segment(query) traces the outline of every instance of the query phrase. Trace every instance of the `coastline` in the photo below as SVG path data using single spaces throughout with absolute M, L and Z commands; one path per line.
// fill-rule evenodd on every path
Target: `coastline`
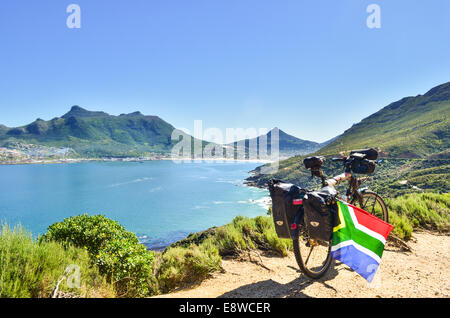
M 206 232 L 213 228 L 215 228 L 218 226 L 211 226 L 201 230 L 197 232 L 189 233 L 182 230 L 176 231 L 182 235 L 175 237 L 175 240 L 170 240 L 169 237 L 157 237 L 150 239 L 146 236 L 142 236 L 138 238 L 140 243 L 142 244 L 149 250 L 157 252 L 163 252 L 169 247 L 179 242 L 184 240 L 191 235 Z M 255 200 L 251 203 L 256 203 L 260 206 L 266 210 L 266 213 L 262 215 L 266 215 L 267 211 L 272 203 L 270 195 L 260 198 L 262 199 Z M 223 226 L 227 224 L 223 224 Z
M 94 162 L 131 162 L 142 163 L 148 161 L 167 161 L 171 160 L 177 163 L 200 163 L 204 162 L 243 163 L 259 163 L 263 164 L 268 162 L 263 160 L 250 160 L 223 158 L 199 158 L 193 159 L 191 158 L 173 159 L 169 157 L 130 157 L 126 158 L 78 158 L 56 159 L 32 159 L 16 161 L 0 162 L 0 166 L 29 165 L 63 164 Z M 168 237 L 155 237 L 149 240 L 145 237 L 139 237 L 139 241 L 149 250 L 162 252 L 171 245 L 185 238 L 192 233 L 187 233 L 181 229 L 178 233 L 172 236 L 173 240 Z M 271 203 L 270 196 L 264 196 L 258 199 L 253 199 L 248 198 L 250 204 L 260 205 L 266 212 Z M 251 176 L 254 172 L 253 170 L 248 172 L 247 177 L 243 177 L 241 181 L 243 186 L 264 189 L 263 187 L 259 187 L 247 182 L 247 178 Z M 205 228 L 204 231 L 210 228 Z
M 272 162 L 267 160 L 253 159 L 242 159 L 220 158 L 183 158 L 175 159 L 168 157 L 143 157 L 138 158 L 134 157 L 126 157 L 124 158 L 81 158 L 59 159 L 32 159 L 12 161 L 0 161 L 0 165 L 18 165 L 41 164 L 67 164 L 85 162 L 139 162 L 169 160 L 179 163 L 211 162 L 238 162 L 259 163 L 266 164 Z
M 167 237 L 154 238 L 146 242 L 147 237 L 140 237 L 139 240 L 141 244 L 142 244 L 149 250 L 157 252 L 163 252 L 169 247 L 185 239 L 192 234 L 196 234 L 206 232 L 215 227 L 216 226 L 211 226 L 211 227 L 204 229 L 194 233 L 188 233 L 181 230 L 177 232 L 183 233 L 184 237 L 178 238 L 171 243 L 165 242 L 163 241 L 167 240 Z M 267 211 L 272 205 L 272 200 L 269 194 L 257 200 L 252 200 L 250 199 L 252 203 L 259 203 L 259 205 Z M 245 178 L 242 183 L 244 186 L 267 190 L 267 187 L 258 186 L 247 182 Z M 253 174 L 255 172 L 250 170 L 249 174 Z

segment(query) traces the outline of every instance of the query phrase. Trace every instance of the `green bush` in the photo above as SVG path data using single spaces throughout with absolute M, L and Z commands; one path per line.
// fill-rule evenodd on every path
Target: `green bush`
M 287 255 L 287 251 L 292 249 L 292 244 L 291 240 L 279 239 L 276 233 L 272 218 L 265 216 L 260 216 L 251 219 L 247 217 L 237 216 L 229 224 L 202 232 L 191 234 L 185 239 L 175 243 L 158 256 L 159 267 L 156 274 L 161 292 L 169 292 L 177 288 L 200 282 L 213 272 L 220 270 L 221 256 L 228 256 L 237 255 L 245 251 L 255 249 L 259 249 L 271 253 L 275 253 L 281 256 Z
M 1 225 L 0 230 L 0 297 L 50 297 L 57 284 L 61 280 L 58 290 L 82 297 L 114 297 L 114 292 L 111 285 L 107 283 L 105 277 L 101 275 L 97 266 L 92 266 L 86 250 L 69 246 L 65 248 L 56 242 L 38 242 L 32 238 L 31 234 L 24 230 L 21 226 L 17 226 L 12 229 L 6 225 Z M 80 288 L 76 287 L 68 288 L 67 279 L 61 279 L 69 265 L 77 265 L 80 271 Z M 65 273 L 68 278 L 75 272 Z
M 425 193 L 415 194 L 409 194 L 391 199 L 385 199 L 391 219 L 391 222 L 394 226 L 394 233 L 398 234 L 402 237 L 403 233 L 405 238 L 410 238 L 413 228 L 419 227 L 432 230 L 436 230 L 442 232 L 448 232 L 450 228 L 450 194 Z
M 191 245 L 187 247 L 178 247 L 168 248 L 162 255 L 161 265 L 157 274 L 160 288 L 164 292 L 168 292 L 177 288 L 200 282 L 213 272 L 220 270 L 221 258 L 217 248 L 212 244 L 211 240 L 206 240 L 200 245 Z
M 51 225 L 41 239 L 44 241 L 56 241 L 61 243 L 65 246 L 71 245 L 84 248 L 88 251 L 93 262 L 99 267 L 100 271 L 113 281 L 117 293 L 119 297 L 141 297 L 151 295 L 156 293 L 156 284 L 153 274 L 152 268 L 154 257 L 154 253 L 146 250 L 145 246 L 139 243 L 138 238 L 133 233 L 126 231 L 124 227 L 117 222 L 109 219 L 102 215 L 89 216 L 85 214 L 64 219 L 64 221 Z
M 187 247 L 193 244 L 199 245 L 208 239 L 217 248 L 221 256 L 227 256 L 236 255 L 244 251 L 254 249 L 260 249 L 267 252 L 275 253 L 281 256 L 287 255 L 287 251 L 292 249 L 292 244 L 291 240 L 281 239 L 277 236 L 272 218 L 268 216 L 260 216 L 253 218 L 238 216 L 229 224 L 216 228 L 209 229 L 208 231 L 192 234 L 185 239 L 173 244 L 172 247 Z
M 249 242 L 247 241 L 239 230 L 231 224 L 229 224 L 224 226 L 217 229 L 216 234 L 214 238 L 214 243 L 220 251 L 220 255 L 224 256 L 235 255 L 240 253 L 240 252 L 249 248 L 255 248 L 251 241 Z
M 412 223 L 406 216 L 407 215 L 399 215 L 395 212 L 393 211 L 389 211 L 389 221 L 393 226 L 394 224 L 394 228 L 392 232 L 402 239 L 407 240 L 411 239 L 413 231 L 413 227 L 414 227 Z

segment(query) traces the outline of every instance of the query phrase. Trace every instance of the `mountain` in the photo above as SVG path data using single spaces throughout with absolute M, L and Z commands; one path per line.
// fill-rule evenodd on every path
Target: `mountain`
M 0 134 L 4 133 L 9 130 L 9 128 L 1 124 L 0 125 Z
M 69 112 L 62 116 L 62 118 L 76 117 L 83 118 L 103 117 L 107 117 L 109 116 L 107 113 L 99 111 L 89 111 L 78 106 L 73 106 Z
M 156 116 L 147 116 L 137 112 L 115 116 L 102 112 L 86 110 L 78 106 L 73 106 L 67 114 L 48 121 L 39 119 L 25 126 L 10 128 L 0 125 L 0 145 L 7 145 L 13 143 L 36 144 L 51 147 L 68 147 L 74 150 L 78 155 L 91 157 L 110 156 L 120 157 L 125 156 L 139 156 L 152 153 L 166 154 L 179 141 L 172 141 L 171 136 L 175 127 Z
M 406 97 L 387 106 L 356 124 L 346 131 L 338 138 L 319 151 L 321 155 L 336 154 L 342 151 L 367 147 L 378 147 L 384 157 L 399 158 L 423 158 L 449 149 L 450 133 L 450 81 L 429 90 L 426 94 L 413 97 Z
M 413 97 L 406 97 L 390 104 L 356 124 L 314 154 L 329 157 L 344 153 L 348 154 L 350 150 L 368 147 L 378 148 L 382 161 L 378 166 L 369 185 L 375 186 L 380 192 L 392 195 L 413 189 L 418 190 L 433 190 L 444 192 L 450 191 L 450 125 L 450 81 L 431 89 L 427 93 Z M 271 174 L 260 174 L 261 167 L 256 169 L 253 176 L 247 179 L 249 184 L 260 186 L 265 186 L 270 178 L 277 178 L 309 187 L 317 185 L 317 181 L 312 181 L 309 172 L 302 166 L 303 156 L 297 156 L 279 162 L 279 169 Z M 324 169 L 325 173 L 330 176 L 342 172 L 342 166 L 327 160 Z
M 266 134 L 255 138 L 242 140 L 237 142 L 232 143 L 227 145 L 229 147 L 234 147 L 235 153 L 239 144 L 245 144 L 246 157 L 248 154 L 248 148 L 252 145 L 257 145 L 258 149 L 260 144 L 261 140 L 266 140 L 267 144 L 267 151 L 270 153 L 272 146 L 272 134 L 278 135 L 279 149 L 279 154 L 280 158 L 287 158 L 298 155 L 302 155 L 314 152 L 321 148 L 321 144 L 311 141 L 303 140 L 288 134 L 276 127 L 275 127 Z
M 319 144 L 320 148 L 319 149 L 324 147 L 329 144 L 341 136 L 339 135 L 337 136 L 336 136 L 324 142 Z

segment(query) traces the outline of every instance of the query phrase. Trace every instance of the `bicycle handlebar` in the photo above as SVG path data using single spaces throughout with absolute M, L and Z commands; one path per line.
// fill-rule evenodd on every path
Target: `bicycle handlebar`
M 335 185 L 340 183 L 345 180 L 347 180 L 351 178 L 352 174 L 347 172 L 345 172 L 341 174 L 333 177 L 333 178 L 325 180 L 326 185 L 331 186 L 335 186 Z
M 323 186 L 334 186 L 342 182 L 343 181 L 351 179 L 353 174 L 350 167 L 355 159 L 357 159 L 352 156 L 344 156 L 340 158 L 332 158 L 330 159 L 334 162 L 343 162 L 343 164 L 345 168 L 345 172 L 329 179 L 326 179 L 326 178 L 323 174 L 321 166 L 318 169 L 314 170 L 311 167 L 312 176 L 316 176 L 321 178 Z
M 331 158 L 332 161 L 337 162 L 339 161 L 344 162 L 349 158 L 345 156 L 346 157 L 338 158 Z

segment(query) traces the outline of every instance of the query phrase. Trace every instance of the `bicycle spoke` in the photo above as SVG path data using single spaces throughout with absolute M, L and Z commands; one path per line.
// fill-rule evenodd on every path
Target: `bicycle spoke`
M 362 204 L 361 208 L 364 209 L 365 209 L 366 206 L 370 198 L 371 197 L 368 197 L 365 202 L 366 203 Z
M 375 214 L 375 205 L 377 202 L 376 198 L 374 198 L 374 202 L 372 206 L 372 212 L 371 212 L 374 216 Z
M 385 210 L 386 210 L 385 205 L 381 197 L 380 197 L 374 193 L 361 193 L 361 196 L 359 200 L 354 203 L 357 203 L 361 205 L 359 207 L 373 215 L 379 218 L 384 220 L 388 220 Z M 370 200 L 374 200 L 371 203 Z

